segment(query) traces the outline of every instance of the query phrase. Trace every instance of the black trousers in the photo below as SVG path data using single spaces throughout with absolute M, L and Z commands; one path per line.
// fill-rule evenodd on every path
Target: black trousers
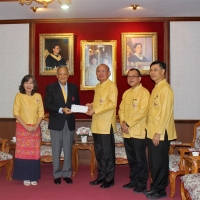
M 129 138 L 124 138 L 124 143 L 127 156 L 129 164 L 130 170 L 130 183 L 136 185 L 140 187 L 146 187 L 147 182 L 148 178 L 148 167 L 146 155 L 146 141 L 145 139 Z
M 115 166 L 115 147 L 114 138 L 113 129 L 111 126 L 110 133 L 111 134 L 93 134 L 94 144 L 95 153 L 97 162 L 98 162 L 98 174 L 97 179 L 102 180 L 108 181 L 112 181 L 114 180 Z
M 149 165 L 151 174 L 152 182 L 150 186 L 150 189 L 156 191 L 154 192 L 162 193 L 166 192 L 166 188 L 168 184 L 169 163 L 169 156 L 168 152 L 169 152 L 170 141 L 168 141 L 168 136 L 166 132 L 165 134 L 164 141 L 160 141 L 158 146 L 155 146 L 152 141 L 152 139 L 147 138 L 148 148 Z

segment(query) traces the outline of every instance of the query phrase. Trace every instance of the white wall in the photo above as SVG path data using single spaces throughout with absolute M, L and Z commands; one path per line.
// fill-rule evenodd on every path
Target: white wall
M 170 83 L 174 91 L 175 99 L 175 119 L 180 119 L 187 120 L 185 119 L 194 120 L 200 120 L 200 59 L 200 22 L 187 21 L 189 22 L 170 22 L 170 67 L 171 65 L 170 72 Z
M 1 83 L 0 92 L 0 118 L 13 118 L 12 109 L 15 96 L 19 89 L 20 82 L 24 75 L 28 74 L 29 66 L 29 24 L 7 24 L 5 25 L 0 25 L 0 85 Z

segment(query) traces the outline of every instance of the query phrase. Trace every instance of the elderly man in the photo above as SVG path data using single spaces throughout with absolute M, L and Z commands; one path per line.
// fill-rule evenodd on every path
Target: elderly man
M 147 130 L 148 153 L 150 170 L 151 174 L 152 181 L 150 186 L 150 190 L 143 191 L 147 198 L 154 199 L 166 198 L 166 188 L 168 184 L 169 159 L 168 150 L 169 152 L 170 141 L 176 139 L 176 133 L 174 121 L 174 97 L 173 90 L 167 82 L 165 78 L 166 64 L 160 61 L 154 61 L 150 66 L 150 77 L 156 84 L 151 94 L 149 105 L 148 123 Z
M 71 166 L 71 162 L 72 146 L 74 138 L 75 122 L 75 118 L 74 114 L 70 110 L 72 104 L 80 104 L 78 90 L 77 86 L 73 84 L 68 82 L 69 72 L 67 67 L 63 66 L 59 66 L 57 69 L 57 74 L 58 82 L 52 83 L 46 87 L 45 102 L 45 108 L 49 113 L 49 125 L 51 140 L 52 148 L 53 164 L 53 168 L 54 184 L 61 184 L 61 177 L 63 177 L 67 184 L 71 184 L 72 182 L 71 176 L 72 172 Z M 61 168 L 60 163 L 60 156 L 62 148 L 64 152 L 64 161 L 63 168 Z
M 92 103 L 85 104 L 89 109 L 86 114 L 92 117 L 91 132 L 92 130 L 94 141 L 94 145 L 96 157 L 98 164 L 98 175 L 96 180 L 90 182 L 91 185 L 97 185 L 101 183 L 101 188 L 108 188 L 114 184 L 115 160 L 115 151 L 114 136 L 113 132 L 116 131 L 116 117 L 117 95 L 118 93 L 116 85 L 111 81 L 109 80 L 110 72 L 109 68 L 106 64 L 101 64 L 97 67 L 96 71 L 97 79 L 101 82 L 97 84 L 95 88 L 95 93 L 94 98 Z
M 146 133 L 146 125 L 147 127 L 146 121 L 148 110 L 148 104 L 150 95 L 148 90 L 142 86 L 141 82 L 141 75 L 138 69 L 133 68 L 128 71 L 127 77 L 127 81 L 131 88 L 125 91 L 122 98 L 119 111 L 119 115 L 121 126 L 123 133 L 124 143 L 130 169 L 130 183 L 123 185 L 123 188 L 134 188 L 134 192 L 137 193 L 143 192 L 146 188 L 148 177 L 148 168 L 146 156 L 146 139 L 145 141 Z

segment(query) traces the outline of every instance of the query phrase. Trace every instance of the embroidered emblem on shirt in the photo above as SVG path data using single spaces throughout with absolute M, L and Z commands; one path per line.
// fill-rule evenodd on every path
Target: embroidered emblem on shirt
M 133 107 L 137 107 L 137 103 L 136 105 L 137 101 L 137 99 L 133 99 L 133 103 L 132 101 Z
M 72 100 L 73 102 L 75 99 L 73 95 Z
M 101 103 L 104 102 L 101 98 L 100 101 Z
M 36 102 L 39 102 L 39 99 L 36 99 Z

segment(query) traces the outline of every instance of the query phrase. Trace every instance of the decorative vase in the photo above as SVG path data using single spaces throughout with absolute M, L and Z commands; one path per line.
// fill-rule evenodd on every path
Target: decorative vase
M 87 142 L 87 136 L 82 136 L 81 139 L 82 142 L 85 143 Z

